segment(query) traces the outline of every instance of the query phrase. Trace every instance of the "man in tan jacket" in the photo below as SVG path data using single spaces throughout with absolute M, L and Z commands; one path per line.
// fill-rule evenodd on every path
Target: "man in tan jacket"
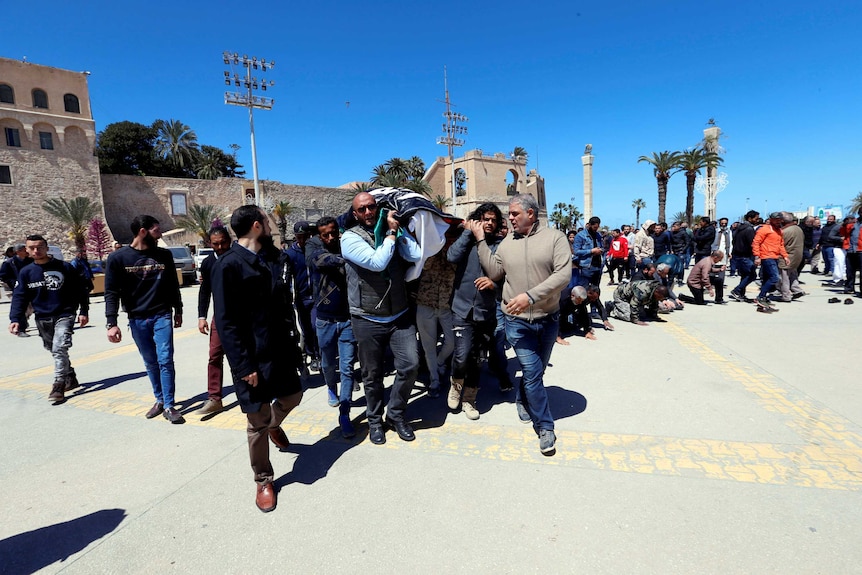
M 489 278 L 496 281 L 506 275 L 501 299 L 506 321 L 506 336 L 513 348 L 521 365 L 523 378 L 516 388 L 516 402 L 520 419 L 525 423 L 531 421 L 540 441 L 540 452 L 551 456 L 555 451 L 554 421 L 551 414 L 543 378 L 559 329 L 559 295 L 570 281 L 571 250 L 564 233 L 542 225 L 538 219 L 539 205 L 531 195 L 519 194 L 510 199 L 508 216 L 513 232 L 502 241 L 494 254 L 489 248 L 481 222 L 467 220 L 464 227 L 471 230 L 478 243 L 478 253 L 481 265 Z

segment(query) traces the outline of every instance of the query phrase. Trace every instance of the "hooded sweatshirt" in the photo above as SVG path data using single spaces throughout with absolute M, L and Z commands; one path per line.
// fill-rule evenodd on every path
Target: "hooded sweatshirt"
M 654 254 L 654 241 L 648 231 L 649 227 L 656 223 L 652 220 L 646 220 L 641 226 L 641 228 L 635 236 L 634 247 L 634 255 L 637 260 L 641 260 L 644 258 L 652 258 Z

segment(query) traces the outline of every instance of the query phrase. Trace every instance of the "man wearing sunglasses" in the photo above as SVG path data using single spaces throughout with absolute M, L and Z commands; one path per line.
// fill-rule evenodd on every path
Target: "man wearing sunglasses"
M 396 371 L 386 415 L 386 423 L 396 431 L 402 440 L 411 441 L 416 438 L 405 414 L 407 402 L 416 378 L 419 362 L 414 319 L 409 312 L 405 275 L 410 263 L 420 261 L 421 253 L 418 243 L 406 230 L 401 230 L 393 212 L 388 213 L 385 220 L 385 234 L 381 242 L 375 238 L 375 227 L 378 222 L 378 211 L 375 197 L 365 191 L 356 195 L 352 203 L 353 214 L 359 224 L 345 232 L 341 240 L 342 255 L 346 261 L 348 300 L 354 334 L 358 343 L 358 349 L 367 404 L 367 417 L 369 425 L 369 439 L 376 444 L 385 444 L 383 394 L 384 357 L 387 346 L 392 350 Z

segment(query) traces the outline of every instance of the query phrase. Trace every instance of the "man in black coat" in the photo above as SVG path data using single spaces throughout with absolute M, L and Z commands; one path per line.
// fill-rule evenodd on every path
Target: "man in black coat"
M 257 485 L 256 504 L 262 512 L 275 510 L 277 499 L 273 484 L 274 473 L 269 457 L 268 437 L 281 450 L 289 448 L 289 442 L 280 425 L 287 415 L 301 402 L 302 390 L 298 371 L 300 366 L 290 287 L 289 261 L 273 245 L 269 219 L 257 206 L 244 205 L 233 212 L 230 225 L 239 239 L 220 258 L 212 273 L 212 287 L 216 321 L 224 350 L 231 367 L 237 398 L 248 420 L 247 430 L 250 460 Z
M 715 227 L 707 217 L 702 217 L 699 228 L 693 232 L 694 253 L 696 262 L 712 254 L 712 246 L 715 239 L 716 233 Z

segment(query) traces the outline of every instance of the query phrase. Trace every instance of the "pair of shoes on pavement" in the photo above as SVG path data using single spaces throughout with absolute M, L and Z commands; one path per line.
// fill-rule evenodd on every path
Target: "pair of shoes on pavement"
M 181 413 L 172 406 L 166 409 L 164 408 L 163 404 L 156 402 L 144 416 L 148 419 L 152 419 L 161 414 L 170 422 L 173 424 L 183 424 L 185 421 Z
M 389 427 L 395 430 L 399 436 L 404 441 L 412 441 L 416 438 L 413 430 L 409 423 L 402 421 L 394 421 L 387 418 L 384 423 L 372 424 L 369 425 L 369 440 L 373 443 L 379 445 L 385 444 L 386 440 L 385 433 L 385 427 Z

